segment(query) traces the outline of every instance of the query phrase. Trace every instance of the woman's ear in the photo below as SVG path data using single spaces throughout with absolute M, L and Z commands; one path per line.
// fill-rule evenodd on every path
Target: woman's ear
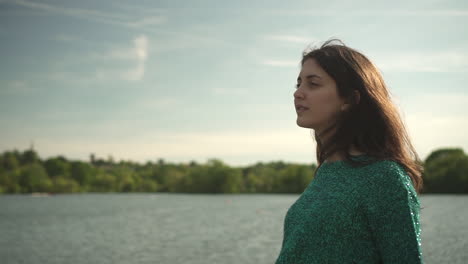
M 343 104 L 341 107 L 341 111 L 345 111 L 349 109 L 351 106 L 351 104 L 347 103 Z
M 351 100 L 347 100 L 341 107 L 341 110 L 344 111 L 348 110 L 352 105 L 356 105 L 359 104 L 360 100 L 360 94 L 358 90 L 354 90 L 353 94 L 350 99 Z
M 353 94 L 354 98 L 353 96 L 354 101 L 354 105 L 355 103 L 356 105 L 360 103 L 360 92 L 358 90 L 354 90 L 354 96 Z

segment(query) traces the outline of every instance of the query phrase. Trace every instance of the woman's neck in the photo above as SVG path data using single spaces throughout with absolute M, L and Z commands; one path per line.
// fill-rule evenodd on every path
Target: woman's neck
M 321 132 L 316 133 L 316 135 L 322 143 L 328 140 L 334 134 L 336 130 L 335 129 L 331 129 L 331 130 L 324 134 L 323 131 L 325 130 L 316 130 Z M 335 152 L 324 161 L 325 162 L 331 162 L 335 161 L 344 160 L 345 156 L 343 152 Z M 351 145 L 349 150 L 349 154 L 353 156 L 359 155 L 366 154 L 366 153 L 360 151 L 353 145 Z
M 346 159 L 344 153 L 340 152 L 335 152 L 334 154 L 328 157 L 325 161 L 326 162 L 332 162 L 342 160 Z M 365 153 L 358 150 L 353 146 L 350 149 L 349 154 L 353 156 L 355 156 L 365 154 Z

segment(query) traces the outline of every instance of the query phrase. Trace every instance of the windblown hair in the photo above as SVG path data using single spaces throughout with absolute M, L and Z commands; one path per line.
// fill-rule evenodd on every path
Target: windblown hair
M 338 152 L 344 154 L 345 160 L 355 166 L 366 164 L 352 159 L 349 151 L 352 145 L 358 150 L 377 160 L 392 160 L 402 165 L 411 178 L 416 191 L 420 193 L 423 186 L 422 174 L 423 170 L 422 163 L 410 140 L 404 124 L 397 109 L 393 103 L 386 85 L 380 72 L 367 57 L 355 50 L 346 46 L 339 39 L 332 39 L 325 42 L 322 46 L 303 53 L 301 65 L 308 59 L 314 59 L 336 83 L 339 96 L 351 104 L 349 109 L 340 113 L 335 123 L 319 135 L 315 131 L 315 139 L 317 143 L 316 155 L 319 166 L 330 156 Z M 320 140 L 324 135 L 328 135 L 325 143 Z M 359 91 L 360 99 L 355 96 L 355 90 Z M 340 44 L 333 44 L 336 40 Z

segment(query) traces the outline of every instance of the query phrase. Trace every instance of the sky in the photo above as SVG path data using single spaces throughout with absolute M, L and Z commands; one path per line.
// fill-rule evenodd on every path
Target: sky
M 60 155 L 77 160 L 88 160 L 92 152 L 99 158 L 143 162 L 163 159 L 169 162 L 204 162 L 211 158 L 217 158 L 230 165 L 237 166 L 280 160 L 288 162 L 315 163 L 315 144 L 310 130 L 297 126 L 293 98 L 302 52 L 319 45 L 330 38 L 339 38 L 347 45 L 365 54 L 380 70 L 399 109 L 418 154 L 423 160 L 433 150 L 445 147 L 460 147 L 468 151 L 468 1 L 260 1 L 256 0 L 244 1 L 126 1 L 122 0 L 88 1 L 57 0 L 53 1 L 0 0 L 0 151 L 35 149 L 43 159 Z

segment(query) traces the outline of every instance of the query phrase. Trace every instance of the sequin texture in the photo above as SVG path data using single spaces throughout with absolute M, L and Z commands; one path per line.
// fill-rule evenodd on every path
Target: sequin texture
M 423 263 L 421 247 L 420 202 L 410 178 L 401 165 L 393 161 L 383 160 L 360 167 L 353 167 L 345 161 L 339 161 L 323 164 L 319 169 L 315 177 L 300 196 L 287 211 L 284 221 L 284 232 L 281 250 L 275 264 L 330 263 Z M 364 154 L 354 159 L 368 159 Z

